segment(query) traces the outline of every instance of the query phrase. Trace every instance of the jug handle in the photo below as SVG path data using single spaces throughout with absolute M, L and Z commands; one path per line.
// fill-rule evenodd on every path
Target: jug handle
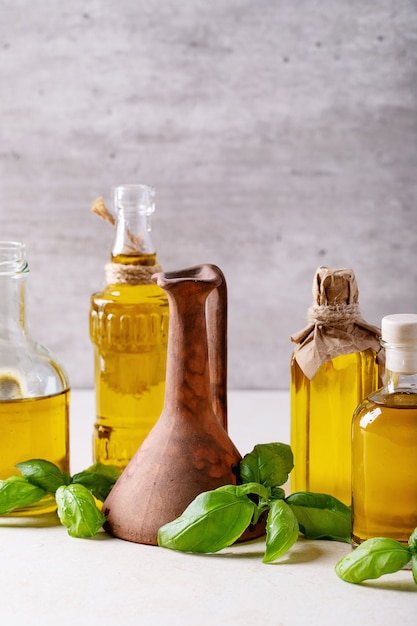
M 214 289 L 207 298 L 207 310 L 206 312 L 207 322 L 208 358 L 209 362 L 210 383 L 213 412 L 227 432 L 227 285 L 223 272 L 216 266 L 212 265 L 212 269 L 216 272 L 221 280 L 219 286 Z

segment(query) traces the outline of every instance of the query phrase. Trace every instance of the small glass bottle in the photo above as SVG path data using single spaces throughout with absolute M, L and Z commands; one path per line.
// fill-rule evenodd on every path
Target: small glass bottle
M 161 270 L 151 238 L 150 216 L 155 212 L 154 190 L 146 185 L 127 185 L 114 188 L 114 209 L 116 216 L 116 235 L 111 254 L 111 262 L 106 265 L 107 284 L 101 292 L 92 295 L 90 314 L 90 337 L 94 345 L 94 359 L 96 406 L 96 417 L 93 440 L 93 453 L 94 461 L 124 469 L 159 417 L 163 407 L 165 386 L 168 322 L 168 302 L 164 291 L 151 281 L 151 276 Z
M 291 475 L 291 491 L 309 491 L 331 494 L 349 506 L 351 501 L 351 426 L 352 414 L 358 403 L 379 386 L 379 368 L 378 353 L 381 349 L 379 342 L 379 329 L 368 324 L 361 318 L 358 303 L 358 290 L 354 273 L 351 269 L 335 269 L 322 266 L 317 269 L 313 284 L 313 303 L 308 312 L 309 326 L 291 337 L 296 344 L 290 366 L 291 433 L 291 444 L 294 456 L 294 468 Z
M 21 473 L 14 467 L 18 463 L 35 458 L 49 460 L 65 471 L 69 472 L 69 384 L 66 374 L 48 350 L 31 339 L 27 330 L 25 293 L 28 270 L 25 245 L 19 242 L 0 242 L 0 454 L 0 480 Z M 12 515 L 34 515 L 56 510 L 55 498 L 48 496 L 33 505 L 14 511 Z
M 412 532 L 417 526 L 417 314 L 395 314 L 382 318 L 382 344 L 385 349 L 386 359 L 385 385 L 371 395 L 358 406 L 354 414 L 352 429 L 352 542 L 354 546 L 372 537 L 389 537 L 406 544 Z

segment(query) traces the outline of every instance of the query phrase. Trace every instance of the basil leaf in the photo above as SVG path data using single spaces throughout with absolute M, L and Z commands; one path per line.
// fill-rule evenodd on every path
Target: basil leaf
M 413 555 L 417 555 L 417 527 L 412 533 L 409 538 L 408 543 L 408 545 Z
M 96 463 L 89 467 L 86 471 L 95 474 L 99 474 L 106 477 L 111 481 L 115 483 L 122 473 L 119 469 L 114 466 L 100 463 Z
M 409 549 L 397 541 L 389 538 L 372 538 L 364 542 L 337 563 L 335 567 L 336 573 L 342 580 L 353 583 L 359 583 L 365 580 L 378 578 L 382 575 L 395 572 L 403 568 L 410 560 L 411 555 Z
M 414 581 L 417 585 L 417 528 L 415 528 L 409 538 L 408 544 L 409 550 L 412 556 L 411 561 L 411 567 Z
M 70 484 L 70 477 L 68 473 L 62 471 L 54 464 L 45 460 L 34 459 L 19 463 L 16 466 L 22 474 L 30 483 L 43 489 L 49 493 L 54 494 L 59 486 Z
M 257 506 L 244 494 L 238 494 L 241 486 L 227 485 L 217 489 L 202 493 L 193 500 L 180 517 L 162 526 L 158 532 L 158 546 L 186 552 L 216 552 L 234 543 L 249 525 Z
M 97 499 L 103 502 L 107 497 L 121 473 L 118 469 L 112 466 L 108 466 L 98 463 L 85 470 L 72 476 L 71 483 L 74 484 L 81 484 L 88 488 Z
M 266 527 L 266 549 L 263 561 L 265 563 L 269 563 L 275 560 L 287 552 L 297 540 L 299 535 L 299 528 L 296 516 L 283 499 L 272 501 L 268 515 Z
M 0 515 L 3 515 L 12 511 L 15 509 L 31 505 L 41 500 L 46 495 L 46 491 L 30 483 L 23 476 L 11 476 L 4 480 L 0 481 Z
M 268 500 L 270 491 L 264 486 L 258 483 L 252 482 L 249 483 L 245 483 L 241 485 L 234 486 L 230 486 L 236 489 L 236 495 L 239 497 L 245 495 L 257 495 L 264 500 Z
M 105 516 L 96 506 L 93 495 L 87 488 L 80 484 L 69 484 L 71 485 L 59 487 L 55 495 L 58 509 L 57 512 L 62 524 L 67 527 L 68 534 L 74 537 L 85 538 L 94 536 L 105 522 Z
M 288 480 L 288 476 L 293 467 L 293 456 L 291 448 L 288 444 L 279 443 L 257 444 L 252 451 L 244 456 L 239 466 L 240 476 L 243 483 L 252 482 L 260 483 L 268 487 L 275 487 L 283 484 Z
M 284 499 L 285 497 L 285 490 L 280 487 L 276 486 L 271 488 L 270 498 L 273 500 Z
M 290 506 L 297 518 L 301 532 L 307 539 L 326 539 L 340 541 L 350 543 L 351 539 L 351 512 L 350 508 L 337 499 L 330 495 L 310 492 L 296 492 L 285 499 L 286 503 Z

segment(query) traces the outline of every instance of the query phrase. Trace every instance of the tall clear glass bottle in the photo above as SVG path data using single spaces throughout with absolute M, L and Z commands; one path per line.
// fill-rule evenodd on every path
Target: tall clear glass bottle
M 360 317 L 356 279 L 352 270 L 327 268 L 322 266 L 317 269 L 313 284 L 313 304 L 309 311 L 310 325 L 291 338 L 297 344 L 291 359 L 290 373 L 291 429 L 291 444 L 294 456 L 294 468 L 291 475 L 291 490 L 320 492 L 332 495 L 349 506 L 351 501 L 351 423 L 353 411 L 361 400 L 379 387 L 379 366 L 377 354 L 379 350 L 379 329 L 369 325 Z
M 28 331 L 26 317 L 26 280 L 29 272 L 24 244 L 19 242 L 0 242 L 0 454 L 0 480 L 19 473 L 15 467 L 17 463 L 36 458 L 48 460 L 54 463 L 64 471 L 69 472 L 69 383 L 65 372 L 48 350 L 31 339 Z M 55 499 L 51 496 L 27 507 L 14 511 L 12 515 L 33 515 L 50 512 L 56 509 Z
M 107 284 L 101 292 L 92 295 L 90 314 L 90 337 L 94 345 L 96 412 L 93 440 L 93 454 L 95 462 L 114 465 L 121 470 L 126 466 L 159 417 L 163 407 L 165 384 L 168 323 L 168 302 L 164 291 L 151 281 L 151 276 L 161 270 L 151 238 L 150 218 L 155 209 L 153 189 L 145 185 L 127 185 L 114 188 L 114 211 L 116 215 L 116 233 L 110 261 L 106 266 Z
M 382 318 L 382 342 L 386 356 L 386 373 L 384 386 L 370 396 L 358 406 L 354 414 L 352 428 L 352 544 L 357 545 L 372 537 L 389 537 L 406 544 L 411 533 L 417 526 L 417 314 L 395 314 Z

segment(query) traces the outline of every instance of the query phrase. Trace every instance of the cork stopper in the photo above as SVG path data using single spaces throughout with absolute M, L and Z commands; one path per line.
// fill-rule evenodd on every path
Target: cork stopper
M 349 321 L 353 322 L 360 319 L 360 313 L 358 301 L 359 297 L 359 293 L 355 275 L 352 269 L 337 269 L 321 266 L 317 269 L 313 282 L 312 292 L 313 294 L 313 305 L 309 308 L 307 316 L 309 321 L 314 324 L 332 325 L 341 323 L 345 326 Z
M 313 282 L 313 302 L 307 312 L 308 326 L 291 336 L 291 340 L 296 344 L 294 348 L 294 358 L 303 372 L 309 379 L 313 377 L 323 363 L 344 354 L 364 351 L 368 349 L 374 350 L 379 363 L 383 362 L 384 352 L 380 343 L 380 332 L 378 328 L 369 324 L 361 317 L 358 300 L 359 293 L 355 275 L 352 269 L 337 269 L 320 266 L 316 271 Z
M 313 297 L 318 306 L 345 304 L 357 304 L 359 295 L 355 275 L 352 269 L 336 269 L 320 266 L 317 270 L 313 282 Z

